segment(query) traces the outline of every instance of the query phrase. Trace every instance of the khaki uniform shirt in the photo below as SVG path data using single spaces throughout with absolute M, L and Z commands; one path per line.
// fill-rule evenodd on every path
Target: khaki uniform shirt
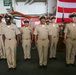
M 71 23 L 67 24 L 65 28 L 64 33 L 67 34 L 68 39 L 69 38 L 76 39 L 76 24 L 74 23 Z
M 15 38 L 16 36 L 16 35 L 20 34 L 20 32 L 16 25 L 12 24 L 8 26 L 6 25 L 3 29 L 3 33 L 7 39 L 11 38 Z
M 50 35 L 52 36 L 56 36 L 54 37 L 58 36 L 59 32 L 59 26 L 56 24 L 52 24 L 52 22 L 49 26 Z
M 43 39 L 47 39 L 48 37 L 49 34 L 50 36 L 49 29 L 48 25 L 37 25 L 34 32 L 34 35 L 38 35 L 38 38 Z
M 31 38 L 31 34 L 33 34 L 33 31 L 31 27 L 27 27 L 23 26 L 25 27 L 21 27 L 20 32 L 21 30 L 22 38 L 23 39 L 30 39 Z
M 0 25 L 0 35 L 4 34 L 3 33 L 3 27 L 5 27 L 6 26 L 4 22 L 1 22 Z

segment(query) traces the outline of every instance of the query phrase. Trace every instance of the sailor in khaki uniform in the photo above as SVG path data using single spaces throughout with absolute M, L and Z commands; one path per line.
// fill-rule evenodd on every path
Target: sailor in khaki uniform
M 31 53 L 30 55 L 31 49 L 31 37 L 33 33 L 33 31 L 31 27 L 29 25 L 29 20 L 25 20 L 24 22 L 24 26 L 20 28 L 22 29 L 20 29 L 22 36 L 22 45 L 24 53 L 24 59 L 31 59 Z
M 52 16 L 51 18 L 51 22 L 49 26 L 50 31 L 51 35 L 51 39 L 50 43 L 51 41 L 50 49 L 50 53 L 49 58 L 52 59 L 50 58 L 56 59 L 56 55 L 57 45 L 59 37 L 59 26 L 55 23 L 56 19 L 55 16 Z
M 3 29 L 3 34 L 5 38 L 4 42 L 5 42 L 6 58 L 7 58 L 8 69 L 11 70 L 15 70 L 16 68 L 16 51 L 17 45 L 17 41 L 19 41 L 19 36 L 20 32 L 17 27 L 17 26 L 12 23 L 11 22 L 12 16 L 10 14 L 6 14 L 5 17 L 6 25 Z M 16 38 L 17 36 L 17 40 L 16 42 Z
M 76 13 L 72 13 L 68 16 L 70 17 L 72 21 L 66 25 L 64 32 L 65 33 L 64 38 L 64 39 L 66 43 L 66 65 L 68 68 L 70 64 L 71 65 L 75 67 L 74 60 L 75 62 L 75 58 L 76 44 Z
M 40 16 L 40 19 L 39 17 L 41 24 L 36 26 L 34 33 L 35 37 L 35 45 L 36 45 L 38 49 L 39 59 L 39 67 L 42 68 L 42 67 L 47 68 L 47 61 L 48 51 L 49 39 L 48 38 L 50 33 L 49 32 L 48 25 L 44 24 L 46 23 L 46 18 L 44 15 Z
M 5 59 L 5 50 L 3 41 L 2 36 L 3 32 L 2 34 L 3 27 L 5 27 L 5 23 L 3 22 L 2 21 L 2 17 L 4 16 L 0 15 L 0 59 Z

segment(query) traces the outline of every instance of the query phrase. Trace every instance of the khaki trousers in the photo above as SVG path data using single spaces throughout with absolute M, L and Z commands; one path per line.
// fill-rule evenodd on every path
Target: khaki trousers
M 8 68 L 15 68 L 16 66 L 16 51 L 17 43 L 15 38 L 13 39 L 5 39 L 5 44 L 6 56 L 7 60 Z
M 1 58 L 6 58 L 5 50 L 3 40 L 1 35 L 0 37 L 0 58 L 3 59 Z
M 56 38 L 52 37 L 51 40 L 50 53 L 49 58 L 55 58 L 56 57 L 56 53 L 57 47 L 58 39 L 59 38 L 55 37 Z
M 75 58 L 76 45 L 76 40 L 75 40 L 68 38 L 66 42 L 66 63 L 69 64 L 74 64 Z
M 39 64 L 40 66 L 45 65 L 47 65 L 47 60 L 48 52 L 48 48 L 49 40 L 48 39 L 42 40 L 43 39 L 38 39 L 37 41 L 37 45 L 39 57 Z
M 31 39 L 23 39 L 22 41 L 22 45 L 24 53 L 24 59 L 28 59 L 26 58 L 30 59 L 31 57 L 30 50 L 31 52 Z

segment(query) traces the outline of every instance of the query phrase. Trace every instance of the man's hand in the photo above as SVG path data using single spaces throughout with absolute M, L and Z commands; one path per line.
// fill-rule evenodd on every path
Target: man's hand
M 37 42 L 35 42 L 35 46 L 37 47 Z
M 64 35 L 64 41 L 62 41 L 66 44 L 67 35 L 65 33 Z

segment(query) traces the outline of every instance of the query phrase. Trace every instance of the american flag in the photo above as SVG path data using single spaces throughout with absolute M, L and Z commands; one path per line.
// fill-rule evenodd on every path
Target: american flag
M 70 18 L 68 17 L 70 13 L 75 12 L 76 12 L 76 0 L 57 0 L 57 13 L 56 11 L 57 22 L 62 22 L 63 16 L 64 14 L 64 22 L 70 22 Z M 63 12 L 63 10 L 64 10 L 64 11 Z

